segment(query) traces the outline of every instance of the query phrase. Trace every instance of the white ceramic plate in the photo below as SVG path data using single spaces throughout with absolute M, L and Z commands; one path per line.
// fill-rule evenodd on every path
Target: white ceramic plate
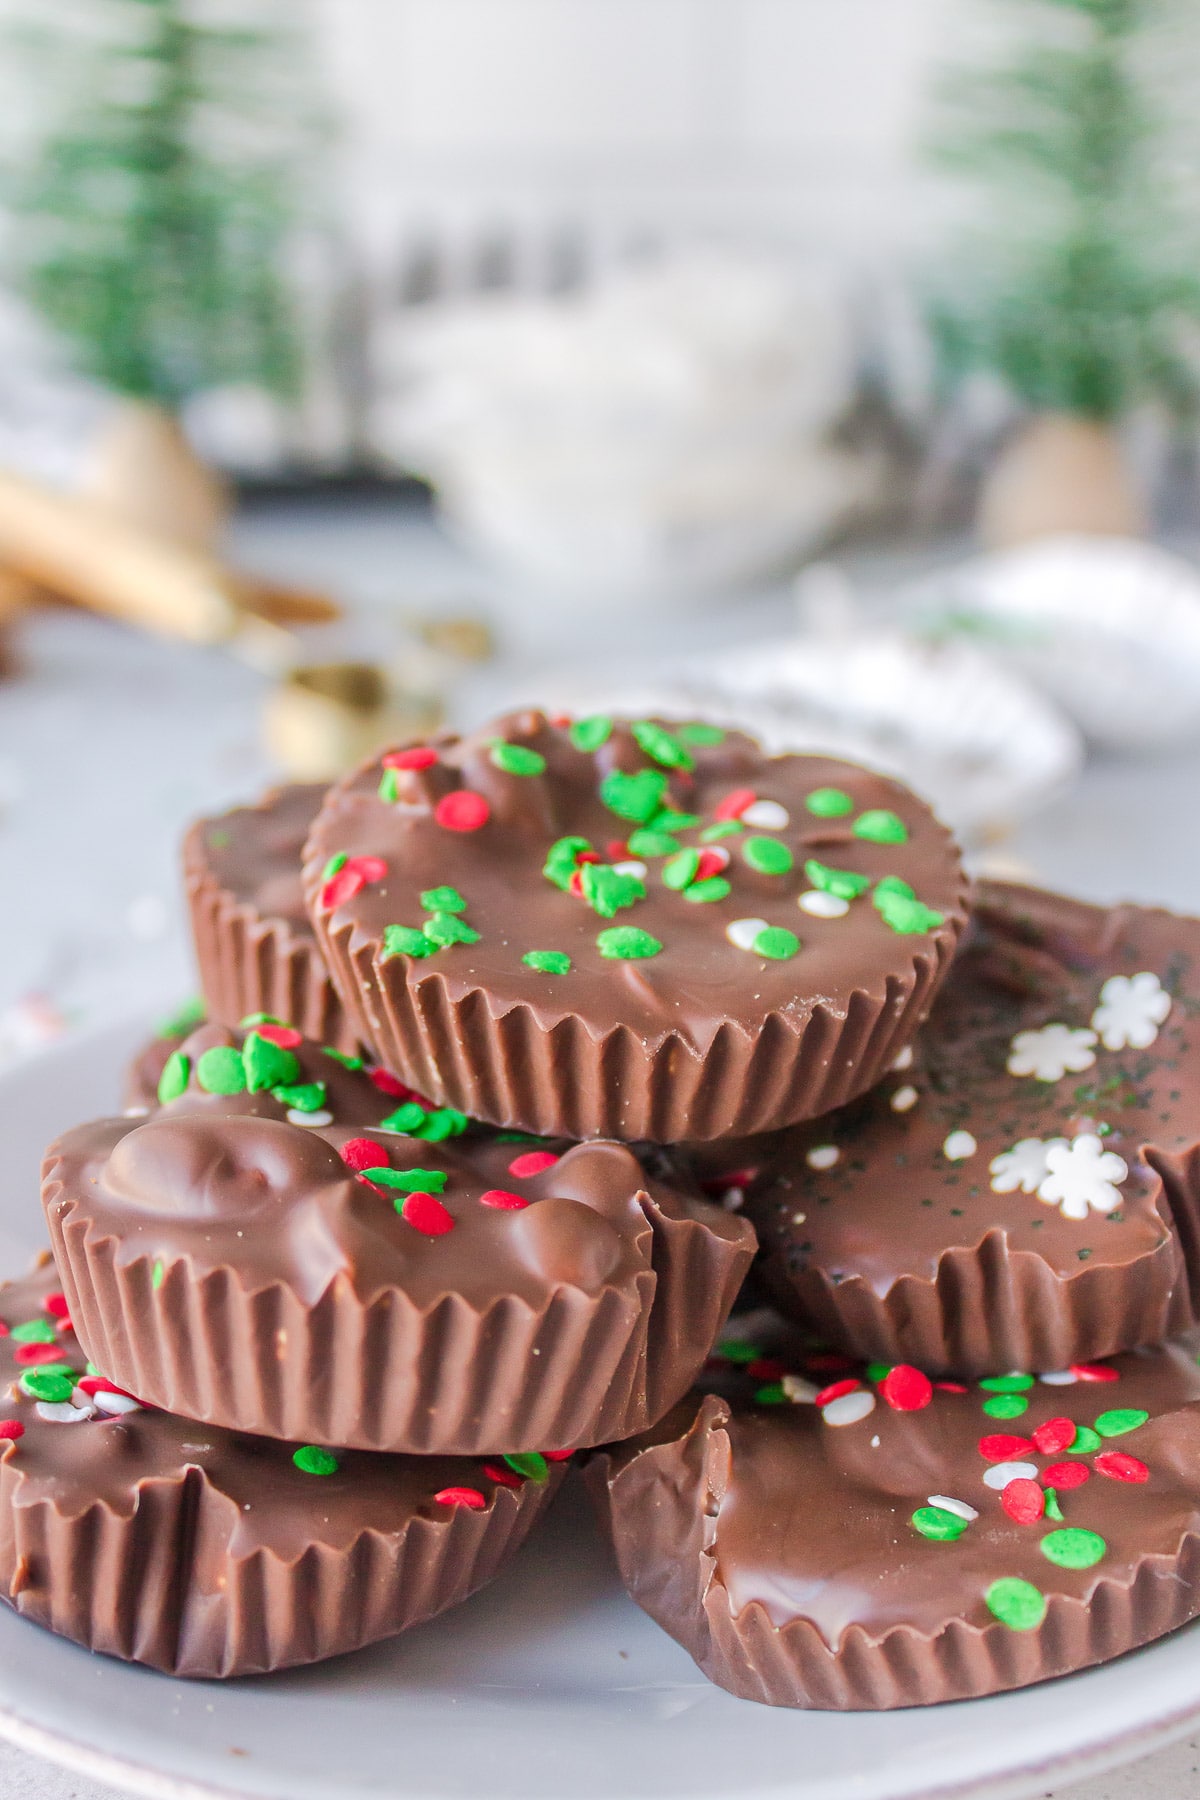
M 1200 1719 L 1200 1630 L 1196 1626 L 1105 1668 L 1006 1697 L 949 1707 L 880 1715 L 794 1714 L 735 1700 L 704 1681 L 685 1654 L 624 1598 L 575 1490 L 568 1487 L 554 1516 L 503 1578 L 465 1606 L 397 1641 L 312 1670 L 228 1684 L 182 1683 L 88 1654 L 0 1609 L 0 1731 L 28 1748 L 142 1794 L 181 1800 L 214 1795 L 270 1800 L 775 1800 L 935 1800 L 951 1795 L 1028 1796 L 1153 1750 Z M 53 1132 L 112 1105 L 117 1067 L 139 1034 L 128 1028 L 68 1044 L 0 1081 L 0 1253 L 14 1273 L 43 1242 L 34 1184 L 41 1147 Z

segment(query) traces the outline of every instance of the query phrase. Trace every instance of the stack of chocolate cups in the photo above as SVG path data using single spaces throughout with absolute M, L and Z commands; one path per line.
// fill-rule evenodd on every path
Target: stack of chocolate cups
M 48 1148 L 42 1190 L 54 1261 L 0 1294 L 13 1416 L 0 1423 L 0 1575 L 19 1611 L 92 1647 L 185 1675 L 230 1675 L 312 1661 L 400 1631 L 475 1592 L 521 1544 L 572 1459 L 583 1463 L 630 1592 L 722 1686 L 776 1704 L 874 1708 L 985 1693 L 1084 1665 L 1157 1635 L 1199 1610 L 1200 1376 L 1186 1348 L 1151 1349 L 1194 1325 L 1194 1270 L 1191 1018 L 1200 1013 L 1199 925 L 1130 908 L 1109 914 L 1022 889 L 968 891 L 955 843 L 915 796 L 876 773 L 825 758 L 765 756 L 751 739 L 704 724 L 521 713 L 474 733 L 388 751 L 329 790 L 296 787 L 191 829 L 183 859 L 208 1020 L 183 1019 L 133 1064 L 123 1116 L 77 1127 Z M 730 1313 L 756 1250 L 771 1314 Z

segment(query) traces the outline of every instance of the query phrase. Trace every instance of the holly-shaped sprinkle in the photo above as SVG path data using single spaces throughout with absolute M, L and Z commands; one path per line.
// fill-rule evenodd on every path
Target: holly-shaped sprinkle
M 850 828 L 854 836 L 863 840 L 883 844 L 902 844 L 908 841 L 908 829 L 896 813 L 885 809 L 873 809 L 861 813 Z
M 420 904 L 429 913 L 461 913 L 467 909 L 467 901 L 453 886 L 443 885 L 422 892 L 420 896 Z
M 228 1096 L 244 1092 L 247 1086 L 247 1078 L 242 1053 L 234 1047 L 221 1045 L 211 1047 L 202 1053 L 197 1063 L 197 1079 L 202 1089 L 209 1093 Z
M 984 1595 L 985 1604 L 998 1621 L 1014 1631 L 1027 1631 L 1040 1627 L 1046 1615 L 1047 1601 L 1040 1591 L 1029 1582 L 1017 1577 L 1004 1577 L 992 1583 Z
M 899 934 L 917 934 L 931 931 L 943 923 L 943 915 L 916 899 L 911 886 L 898 877 L 890 876 L 884 878 L 878 883 L 872 896 L 872 903 L 890 929 Z
M 583 896 L 593 910 L 603 917 L 611 918 L 620 910 L 631 906 L 645 897 L 646 889 L 640 878 L 629 874 L 623 874 L 608 864 L 584 862 L 579 870 Z
M 596 941 L 602 958 L 621 960 L 639 960 L 649 958 L 661 953 L 664 945 L 649 933 L 637 927 L 624 926 L 610 928 L 599 933 Z
M 748 865 L 758 873 L 777 876 L 788 873 L 794 865 L 793 855 L 789 847 L 776 839 L 760 836 L 753 836 L 745 839 L 741 847 L 743 855 Z
M 815 859 L 808 859 L 804 866 L 805 876 L 814 888 L 848 901 L 860 897 L 871 885 L 869 876 L 852 871 L 832 868 Z
M 384 927 L 381 961 L 386 961 L 401 955 L 416 959 L 421 959 L 434 954 L 438 946 L 418 928 L 393 924 Z
M 543 869 L 544 876 L 564 891 L 569 890 L 581 856 L 594 854 L 589 840 L 579 836 L 565 836 L 556 841 L 549 849 Z
M 583 753 L 590 754 L 598 750 L 608 741 L 613 729 L 613 719 L 606 715 L 592 715 L 572 722 L 568 730 L 568 736 L 574 748 Z
M 437 911 L 424 921 L 422 929 L 424 937 L 439 948 L 447 948 L 457 944 L 473 944 L 479 941 L 480 933 L 455 914 L 447 911 Z
M 327 1091 L 325 1084 L 319 1081 L 276 1086 L 271 1090 L 274 1098 L 281 1104 L 296 1112 L 310 1115 L 321 1111 L 326 1107 Z
M 569 973 L 571 967 L 571 959 L 568 953 L 552 950 L 530 950 L 521 957 L 523 963 L 538 972 L 547 974 L 558 975 Z
M 329 1046 L 321 1046 L 321 1053 L 338 1063 L 342 1067 L 352 1072 L 361 1071 L 364 1067 L 364 1060 L 361 1056 L 349 1054 Z
M 541 775 L 546 769 L 546 759 L 542 754 L 528 747 L 497 741 L 492 744 L 489 753 L 489 761 L 497 768 L 503 772 L 517 776 L 530 777 Z
M 1064 1528 L 1051 1531 L 1041 1540 L 1040 1548 L 1044 1556 L 1058 1567 L 1076 1570 L 1090 1568 L 1102 1560 L 1107 1550 L 1107 1543 L 1098 1533 L 1080 1528 Z
M 823 787 L 814 790 L 807 795 L 805 801 L 806 809 L 817 818 L 835 818 L 847 816 L 855 809 L 852 797 L 842 790 L 834 787 Z
M 603 779 L 600 789 L 600 797 L 604 805 L 619 817 L 640 824 L 646 824 L 657 817 L 662 810 L 667 788 L 667 777 L 658 770 L 645 770 L 632 774 L 619 770 L 611 770 Z
M 160 1105 L 166 1105 L 182 1096 L 188 1087 L 191 1065 L 189 1057 L 180 1051 L 175 1051 L 168 1058 L 163 1068 L 157 1088 L 157 1098 Z
M 301 1472 L 311 1475 L 325 1477 L 335 1474 L 339 1468 L 338 1459 L 329 1450 L 313 1445 L 302 1445 L 293 1454 L 293 1463 Z
M 694 767 L 694 760 L 685 746 L 674 734 L 651 721 L 636 721 L 631 726 L 632 734 L 642 752 L 663 767 L 690 772 Z
M 295 1083 L 301 1073 L 299 1061 L 292 1051 L 280 1047 L 256 1029 L 248 1033 L 244 1042 L 242 1055 L 247 1088 L 252 1094 Z

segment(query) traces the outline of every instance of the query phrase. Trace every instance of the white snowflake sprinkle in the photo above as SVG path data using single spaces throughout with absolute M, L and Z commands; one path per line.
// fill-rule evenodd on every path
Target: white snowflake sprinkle
M 919 1099 L 919 1093 L 916 1087 L 907 1084 L 897 1089 L 891 1097 L 890 1104 L 892 1110 L 901 1113 L 911 1110 L 917 1103 Z
M 781 1380 L 781 1387 L 788 1400 L 796 1404 L 812 1404 L 820 1390 L 814 1383 L 794 1374 L 785 1374 Z
M 1153 1044 L 1172 1007 L 1172 1001 L 1155 973 L 1144 971 L 1129 977 L 1119 975 L 1108 978 L 1101 989 L 1099 1003 L 1090 1021 L 1106 1049 L 1115 1052 L 1129 1047 L 1144 1049 Z
M 1001 1493 L 1014 1479 L 1036 1479 L 1039 1472 L 1036 1464 L 1022 1461 L 996 1463 L 984 1471 L 982 1478 L 985 1485 Z
M 905 1046 L 897 1055 L 890 1066 L 890 1071 L 899 1072 L 907 1069 L 912 1066 L 915 1053 L 912 1044 Z
M 969 1523 L 980 1517 L 978 1511 L 967 1503 L 952 1497 L 941 1495 L 933 1495 L 928 1497 L 928 1504 L 949 1512 Z
M 1096 1032 L 1085 1028 L 1073 1028 L 1061 1023 L 1051 1023 L 1039 1029 L 1020 1032 L 1013 1038 L 1007 1064 L 1008 1073 L 1018 1077 L 1032 1076 L 1043 1082 L 1059 1081 L 1066 1073 L 1081 1073 L 1095 1064 Z
M 801 910 L 812 916 L 831 919 L 845 916 L 849 910 L 849 901 L 839 896 L 814 888 L 799 895 L 798 904 Z
M 1046 1154 L 1047 1174 L 1038 1187 L 1038 1197 L 1047 1204 L 1058 1205 L 1064 1217 L 1075 1220 L 1086 1220 L 1090 1208 L 1098 1213 L 1109 1214 L 1120 1204 L 1121 1196 L 1117 1184 L 1129 1176 L 1128 1166 L 1119 1155 L 1106 1149 L 1098 1136 L 1086 1132 L 1067 1144 L 1052 1145 Z
M 752 950 L 759 933 L 768 928 L 768 922 L 760 918 L 744 918 L 732 921 L 726 928 L 725 934 L 728 940 L 738 948 L 747 951 Z
M 874 1394 L 864 1388 L 838 1396 L 829 1402 L 821 1409 L 823 1421 L 830 1426 L 845 1426 L 861 1421 L 874 1411 L 876 1403 Z
M 743 824 L 758 829 L 778 831 L 786 828 L 790 821 L 788 812 L 780 803 L 767 799 L 753 801 L 739 816 Z
M 807 1165 L 815 1170 L 826 1170 L 836 1165 L 840 1159 L 840 1150 L 836 1145 L 829 1144 L 814 1147 L 806 1153 Z
M 944 1158 L 952 1162 L 967 1160 L 976 1154 L 978 1147 L 976 1139 L 968 1130 L 956 1130 L 947 1135 L 942 1147 Z
M 333 1113 L 323 1109 L 307 1111 L 292 1108 L 287 1111 L 287 1120 L 290 1124 L 312 1128 L 319 1128 L 333 1124 Z M 385 1129 L 381 1125 L 371 1129 Z
M 45 1422 L 67 1424 L 83 1422 L 93 1417 L 91 1405 L 75 1405 L 69 1402 L 38 1402 L 36 1408 L 37 1416 Z
M 1035 1193 L 1047 1174 L 1047 1153 L 1053 1147 L 1066 1145 L 1067 1139 L 1059 1137 L 1047 1140 L 1028 1138 L 1018 1141 L 1013 1148 L 997 1155 L 989 1165 L 992 1192 L 1009 1193 L 1018 1189 L 1027 1194 Z
M 1074 1372 L 1069 1369 L 1041 1373 L 1038 1377 L 1039 1382 L 1051 1386 L 1068 1386 L 1077 1384 L 1078 1378 Z
M 141 1404 L 131 1396 L 100 1390 L 92 1396 L 92 1403 L 97 1411 L 110 1416 L 123 1416 L 141 1410 Z

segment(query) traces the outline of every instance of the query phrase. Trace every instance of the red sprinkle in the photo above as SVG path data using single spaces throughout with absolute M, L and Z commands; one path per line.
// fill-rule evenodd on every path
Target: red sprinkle
M 406 1222 L 424 1235 L 435 1237 L 447 1234 L 454 1229 L 455 1222 L 453 1217 L 442 1203 L 433 1195 L 419 1190 L 406 1195 L 402 1205 L 401 1213 Z
M 718 821 L 736 820 L 754 803 L 757 797 L 754 790 L 747 788 L 734 789 L 718 804 L 714 811 L 714 818 Z
M 560 1450 L 546 1450 L 541 1453 L 547 1462 L 560 1462 L 569 1460 L 575 1453 L 574 1449 L 562 1449 Z
M 627 842 L 620 840 L 610 840 L 606 846 L 606 852 L 610 861 L 617 862 L 627 859 L 629 855 Z M 585 857 L 578 860 L 586 860 Z
M 348 1167 L 358 1172 L 388 1165 L 389 1159 L 387 1153 L 381 1146 L 365 1138 L 355 1138 L 343 1143 L 340 1152 L 342 1159 Z
M 898 1411 L 914 1411 L 923 1409 L 931 1403 L 933 1390 L 929 1379 L 920 1371 L 910 1365 L 900 1364 L 893 1367 L 880 1386 L 880 1392 L 889 1406 Z
M 814 1399 L 814 1405 L 819 1409 L 840 1396 L 859 1390 L 861 1384 L 857 1379 L 847 1378 L 828 1385 L 817 1393 Z
M 1147 1465 L 1139 1459 L 1127 1453 L 1118 1451 L 1107 1451 L 1095 1455 L 1094 1464 L 1096 1471 L 1115 1480 L 1130 1483 L 1141 1483 L 1148 1480 L 1150 1471 Z
M 1066 1491 L 1080 1487 L 1090 1479 L 1091 1472 L 1087 1465 L 1081 1462 L 1053 1464 L 1042 1472 L 1041 1479 L 1043 1485 Z
M 1114 1382 L 1120 1379 L 1118 1371 L 1105 1364 L 1097 1363 L 1083 1363 L 1070 1366 L 1070 1371 L 1080 1382 Z
M 1010 1434 L 989 1434 L 979 1440 L 979 1451 L 988 1461 L 999 1462 L 1007 1461 L 1035 1451 L 1035 1444 L 1026 1437 Z
M 962 1394 L 968 1392 L 966 1385 L 954 1382 L 939 1381 L 933 1384 L 937 1391 L 939 1391 Z
M 62 1360 L 62 1351 L 60 1346 L 54 1343 L 38 1343 L 18 1344 L 14 1352 L 16 1365 L 28 1367 Z
M 783 1359 L 775 1357 L 764 1357 L 747 1364 L 745 1372 L 750 1378 L 765 1382 L 779 1381 L 789 1371 L 789 1364 Z
M 14 1419 L 0 1420 L 0 1441 L 8 1440 L 15 1441 L 19 1439 L 24 1435 L 25 1427 L 23 1423 Z
M 702 1189 L 706 1193 L 722 1195 L 732 1189 L 739 1188 L 744 1189 L 753 1183 L 758 1173 L 757 1169 L 748 1168 L 730 1171 L 702 1180 L 700 1184 Z M 846 1366 L 843 1362 L 840 1366 Z
M 483 1473 L 497 1485 L 509 1489 L 519 1489 L 523 1484 L 525 1478 L 508 1468 L 491 1462 L 484 1462 L 483 1467 Z
M 302 1042 L 302 1034 L 292 1027 L 264 1023 L 253 1028 L 259 1036 L 278 1047 L 291 1050 L 299 1047 Z
M 90 1396 L 101 1392 L 119 1395 L 131 1399 L 137 1398 L 105 1377 L 82 1376 L 76 1384 L 80 1391 Z
M 582 874 L 578 866 L 569 878 L 568 891 L 574 896 L 578 898 L 583 896 Z
M 464 1506 L 474 1510 L 479 1510 L 485 1507 L 487 1503 L 485 1497 L 478 1489 L 463 1487 L 446 1487 L 436 1493 L 433 1498 L 436 1503 L 448 1506 Z
M 381 880 L 387 873 L 387 862 L 381 857 L 363 854 L 350 858 L 347 866 L 355 868 L 363 877 L 366 882 L 371 883 Z
M 429 746 L 415 746 L 410 748 L 386 753 L 381 760 L 383 767 L 397 769 L 422 769 L 434 765 L 438 760 L 437 752 Z
M 49 1315 L 58 1319 L 69 1319 L 69 1307 L 65 1294 L 58 1292 L 47 1295 L 42 1302 L 43 1310 Z
M 694 879 L 697 883 L 708 879 L 718 874 L 729 865 L 730 857 L 728 851 L 721 848 L 708 848 L 701 852 Z
M 1077 1431 L 1077 1426 L 1072 1420 L 1062 1417 L 1052 1419 L 1037 1427 L 1032 1433 L 1034 1445 L 1043 1456 L 1056 1454 L 1069 1447 L 1074 1441 Z
M 10 1335 L 10 1327 L 4 1322 L 0 1320 L 0 1339 Z
M 333 911 L 355 897 L 366 884 L 365 876 L 348 862 L 323 886 L 319 899 L 319 905 L 322 911 Z
M 538 1175 L 556 1164 L 559 1158 L 556 1154 L 545 1151 L 531 1151 L 518 1155 L 509 1165 L 509 1173 L 517 1178 L 526 1179 Z
M 507 1190 L 491 1189 L 481 1194 L 479 1203 L 488 1207 L 503 1210 L 523 1210 L 530 1204 L 524 1197 Z
M 1045 1509 L 1045 1497 L 1042 1489 L 1035 1480 L 1027 1478 L 1015 1478 L 1007 1484 L 1000 1496 L 1002 1506 L 1009 1517 L 1019 1524 L 1033 1524 L 1043 1517 Z
M 374 1068 L 369 1071 L 369 1079 L 377 1090 L 388 1096 L 401 1100 L 407 1100 L 415 1097 L 412 1090 L 403 1083 L 389 1071 L 383 1068 Z
M 481 828 L 487 821 L 490 815 L 490 805 L 483 795 L 469 789 L 459 789 L 446 795 L 435 805 L 434 816 L 436 822 L 444 828 L 460 832 L 469 832 Z

